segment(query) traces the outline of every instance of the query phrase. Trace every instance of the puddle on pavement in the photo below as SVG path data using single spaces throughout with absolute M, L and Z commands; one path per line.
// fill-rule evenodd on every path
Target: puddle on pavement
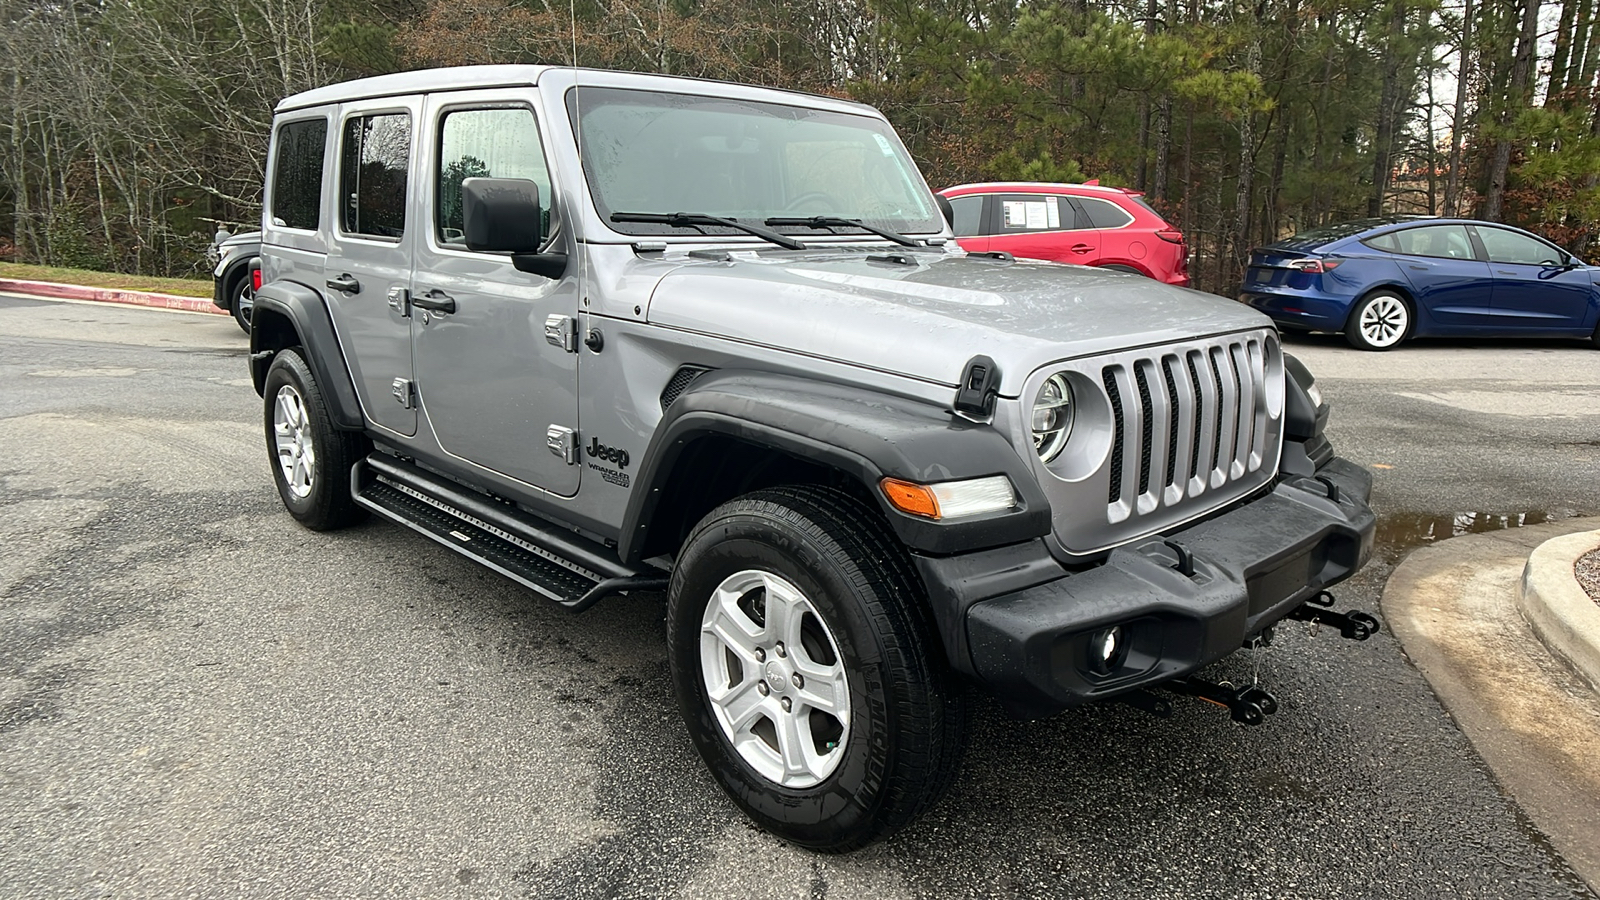
M 1377 548 L 1392 564 L 1412 549 L 1446 539 L 1463 535 L 1489 532 L 1545 523 L 1554 520 L 1548 511 L 1528 511 L 1509 513 L 1497 513 L 1468 511 L 1448 514 L 1395 513 L 1381 516 L 1377 523 L 1375 540 Z

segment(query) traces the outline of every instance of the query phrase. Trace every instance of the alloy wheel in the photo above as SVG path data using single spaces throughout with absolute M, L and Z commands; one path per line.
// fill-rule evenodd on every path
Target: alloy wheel
M 726 577 L 713 592 L 702 617 L 700 656 L 702 677 L 714 717 L 741 759 L 763 777 L 783 787 L 801 789 L 818 785 L 834 771 L 844 755 L 850 732 L 849 684 L 836 641 L 814 606 L 794 584 L 769 572 L 745 570 Z

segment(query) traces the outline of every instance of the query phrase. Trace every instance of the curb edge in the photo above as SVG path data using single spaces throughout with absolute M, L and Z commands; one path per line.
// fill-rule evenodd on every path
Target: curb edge
M 1591 687 L 1600 692 L 1600 605 L 1592 601 L 1577 581 L 1573 571 L 1577 559 L 1600 546 L 1600 530 L 1570 534 L 1550 539 L 1539 545 L 1530 555 L 1517 586 L 1516 605 L 1539 639 L 1556 655 L 1572 666 Z

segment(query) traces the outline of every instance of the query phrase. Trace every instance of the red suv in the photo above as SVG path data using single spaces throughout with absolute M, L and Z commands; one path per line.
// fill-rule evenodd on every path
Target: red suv
M 1174 285 L 1188 286 L 1187 249 L 1182 234 L 1143 200 L 1141 192 L 1097 185 L 1019 182 L 996 182 L 949 187 L 939 193 L 951 202 L 954 212 L 954 230 L 958 244 L 968 251 L 1006 251 L 1015 256 L 1132 272 Z

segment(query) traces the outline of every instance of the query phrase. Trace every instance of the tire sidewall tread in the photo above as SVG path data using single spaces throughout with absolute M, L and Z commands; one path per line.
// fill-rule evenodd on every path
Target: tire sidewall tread
M 264 426 L 270 469 L 281 500 L 293 518 L 312 530 L 332 530 L 359 522 L 366 517 L 366 510 L 355 502 L 350 490 L 349 473 L 356 462 L 365 456 L 368 444 L 362 435 L 337 429 L 334 425 L 324 397 L 300 349 L 292 346 L 275 354 L 263 383 Z M 274 410 L 279 389 L 287 383 L 299 392 L 306 411 L 316 455 L 310 493 L 304 498 L 295 497 L 289 490 L 279 463 L 273 425 Z
M 841 490 L 801 487 L 769 489 L 728 502 L 707 516 L 686 541 L 669 590 L 668 617 L 669 652 L 681 710 L 696 745 L 720 785 L 761 825 L 795 843 L 829 853 L 850 850 L 883 838 L 921 815 L 950 786 L 959 762 L 965 723 L 964 700 L 949 674 L 915 588 L 919 583 L 903 548 L 876 523 L 876 512 Z M 849 674 L 852 720 L 845 758 L 823 784 L 804 790 L 785 789 L 760 776 L 738 756 L 709 709 L 700 664 L 699 626 L 711 589 L 730 573 L 751 566 L 771 569 L 797 585 L 827 622 Z

